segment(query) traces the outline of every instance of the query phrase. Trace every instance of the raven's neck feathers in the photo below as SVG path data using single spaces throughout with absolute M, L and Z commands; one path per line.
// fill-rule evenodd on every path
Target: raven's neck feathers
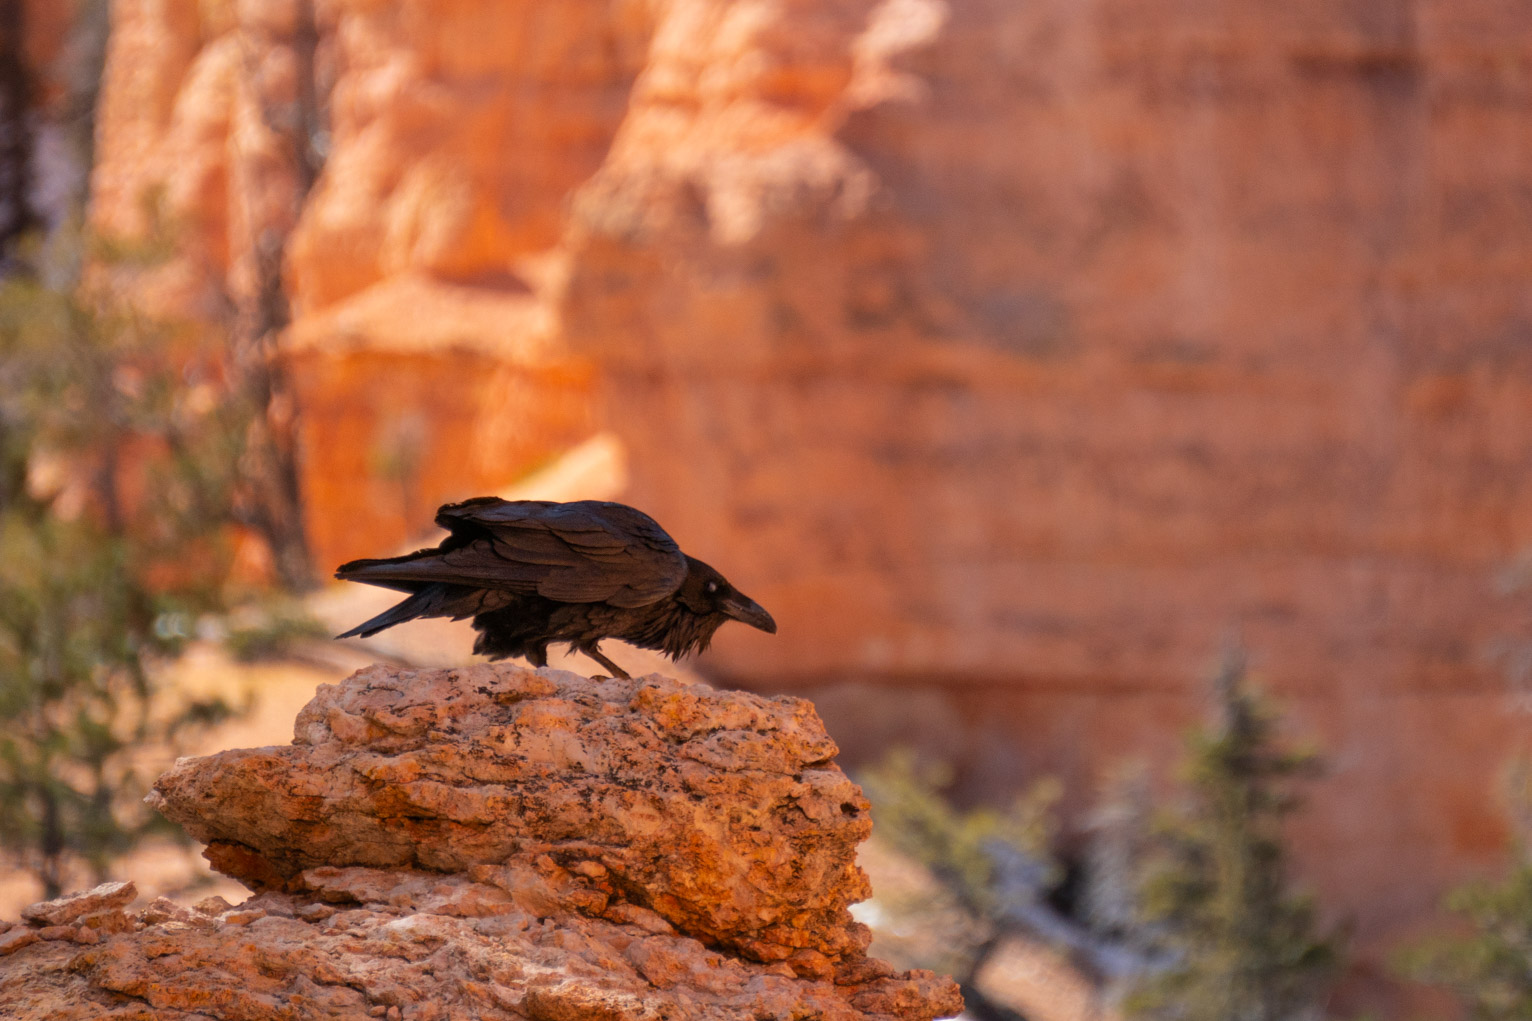
M 650 615 L 638 626 L 619 637 L 637 646 L 659 650 L 673 660 L 677 660 L 691 653 L 707 650 L 714 633 L 728 618 L 720 614 L 699 615 L 674 598 L 662 600 L 654 606 L 657 612 Z

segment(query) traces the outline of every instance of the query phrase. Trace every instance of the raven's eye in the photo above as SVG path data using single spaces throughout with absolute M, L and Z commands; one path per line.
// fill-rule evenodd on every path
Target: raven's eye
M 705 584 L 704 589 L 707 594 L 713 594 L 717 592 L 719 588 L 718 583 L 715 581 L 710 580 Z

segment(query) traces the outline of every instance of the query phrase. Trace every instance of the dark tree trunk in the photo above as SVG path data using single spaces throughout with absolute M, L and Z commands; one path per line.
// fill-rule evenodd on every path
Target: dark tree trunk
M 44 887 L 44 899 L 49 900 L 59 897 L 63 891 L 63 859 L 66 842 L 60 808 L 56 793 L 44 782 L 38 789 L 41 802 L 39 851 L 41 855 L 38 872 L 38 876 Z
M 241 315 L 235 338 L 235 364 L 245 393 L 258 413 L 248 445 L 245 475 L 250 485 L 244 516 L 265 537 L 273 552 L 279 577 L 286 586 L 299 590 L 313 587 L 315 573 L 302 522 L 302 502 L 298 466 L 295 395 L 276 346 L 281 333 L 290 324 L 291 312 L 283 275 L 288 237 L 322 169 L 323 115 L 316 67 L 320 38 L 312 0 L 301 0 L 293 38 L 259 40 L 256 45 L 289 46 L 294 54 L 298 75 L 296 102 L 289 105 L 261 104 L 266 125 L 285 139 L 294 184 L 291 220 L 282 229 L 266 228 L 254 238 L 255 289 Z M 254 62 L 246 65 L 254 94 L 261 98 Z
M 0 0 L 0 274 L 4 273 L 16 240 L 37 224 L 32 199 L 33 126 L 31 122 L 32 78 L 25 54 L 25 14 L 22 0 Z

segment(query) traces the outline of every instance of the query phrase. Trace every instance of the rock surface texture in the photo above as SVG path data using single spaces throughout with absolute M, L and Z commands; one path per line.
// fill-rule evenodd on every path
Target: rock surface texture
M 901 973 L 864 953 L 869 936 L 846 909 L 870 893 L 853 855 L 871 827 L 865 800 L 832 762 L 836 750 L 807 702 L 688 687 L 659 676 L 605 683 L 550 669 L 481 666 L 418 672 L 373 667 L 320 692 L 297 720 L 294 744 L 183 760 L 156 785 L 155 804 L 203 842 L 214 865 L 259 892 L 237 907 L 214 897 L 190 910 L 162 899 L 135 911 L 131 884 L 116 884 L 27 909 L 23 924 L 0 924 L 0 1017 L 23 1019 L 293 1019 L 361 1017 L 553 1021 L 712 1018 L 929 1019 L 958 1013 L 962 1004 L 952 981 L 924 972 Z

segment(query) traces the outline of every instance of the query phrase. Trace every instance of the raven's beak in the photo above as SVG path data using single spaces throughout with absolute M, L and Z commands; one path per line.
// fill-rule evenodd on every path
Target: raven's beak
M 722 602 L 722 608 L 729 617 L 771 634 L 775 634 L 777 630 L 776 622 L 766 610 L 752 600 L 742 594 L 737 594 Z

